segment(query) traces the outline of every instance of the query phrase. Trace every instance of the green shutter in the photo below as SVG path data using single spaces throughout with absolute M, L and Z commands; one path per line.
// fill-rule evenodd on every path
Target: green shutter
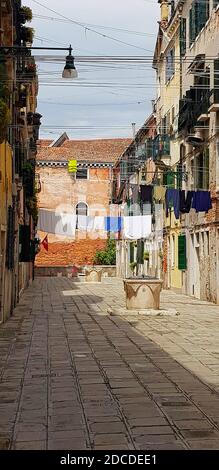
M 166 184 L 168 187 L 169 188 L 175 188 L 175 176 L 174 172 L 170 171 L 168 171 L 166 177 Z
M 178 238 L 178 268 L 179 270 L 183 270 L 187 269 L 187 265 L 186 248 L 186 236 L 184 235 L 180 235 Z
M 186 51 L 186 18 L 182 18 L 180 22 L 180 55 L 183 56 L 185 55 Z
M 196 9 L 197 27 L 196 34 L 198 34 L 204 26 L 209 16 L 209 1 L 207 0 L 203 1 L 200 1 L 199 4 L 196 0 Z
M 131 243 L 130 244 L 130 263 L 133 263 L 135 261 L 134 258 L 134 242 L 133 242 Z

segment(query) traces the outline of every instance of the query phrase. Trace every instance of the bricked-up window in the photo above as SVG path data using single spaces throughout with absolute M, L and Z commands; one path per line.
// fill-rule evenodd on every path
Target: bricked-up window
M 78 169 L 77 170 L 76 175 L 76 179 L 88 179 L 88 171 L 85 167 L 85 170 L 84 168 L 80 168 Z

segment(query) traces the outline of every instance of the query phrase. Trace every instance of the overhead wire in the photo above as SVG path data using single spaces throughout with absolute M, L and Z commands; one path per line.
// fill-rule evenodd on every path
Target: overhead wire
M 89 31 L 106 39 L 131 47 L 151 52 L 153 52 L 145 48 L 123 41 L 108 35 L 100 32 L 90 27 L 86 26 L 84 26 L 84 24 L 80 22 L 67 17 L 60 13 L 48 7 L 37 0 L 31 0 L 35 3 L 48 10 L 65 19 L 65 20 L 69 20 L 71 23 L 83 28 L 86 32 Z

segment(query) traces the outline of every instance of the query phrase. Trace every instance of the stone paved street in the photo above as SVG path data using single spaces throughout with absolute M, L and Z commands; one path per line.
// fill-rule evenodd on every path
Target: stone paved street
M 162 293 L 162 308 L 177 308 L 180 316 L 148 317 L 143 315 L 111 316 L 107 313 L 108 307 L 124 307 L 124 296 L 122 283 L 116 279 L 105 279 L 102 284 L 87 284 L 64 278 L 38 278 L 24 294 L 10 321 L 0 327 L 0 448 L 25 449 L 181 449 L 219 449 L 219 306 L 166 291 Z

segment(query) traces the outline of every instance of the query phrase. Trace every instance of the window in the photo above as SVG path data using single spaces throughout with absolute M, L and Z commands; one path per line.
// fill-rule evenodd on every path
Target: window
M 186 247 L 186 236 L 184 235 L 180 235 L 178 238 L 178 269 L 181 270 L 185 270 L 187 267 Z
M 181 18 L 180 25 L 180 55 L 183 56 L 185 55 L 186 51 L 186 18 Z
M 166 82 L 167 82 L 171 79 L 175 72 L 175 51 L 176 50 L 172 49 L 167 53 L 166 60 Z
M 88 214 L 88 208 L 87 204 L 83 202 L 79 202 L 76 206 L 76 215 L 83 216 L 87 216 Z
M 88 214 L 88 208 L 87 204 L 83 202 L 79 202 L 76 206 L 76 229 L 82 229 L 80 230 L 86 229 L 86 219 L 84 219 Z M 78 218 L 82 217 L 81 218 L 81 219 Z
M 209 0 L 202 1 L 194 0 L 192 4 L 192 8 L 190 9 L 189 18 L 189 35 L 190 45 L 192 44 L 201 30 L 204 26 L 209 17 Z
M 76 175 L 76 179 L 88 179 L 88 170 L 83 168 L 79 168 L 81 169 L 77 169 Z
M 209 188 L 209 150 L 207 147 L 203 153 L 199 154 L 196 158 L 196 185 L 197 189 L 204 190 Z

